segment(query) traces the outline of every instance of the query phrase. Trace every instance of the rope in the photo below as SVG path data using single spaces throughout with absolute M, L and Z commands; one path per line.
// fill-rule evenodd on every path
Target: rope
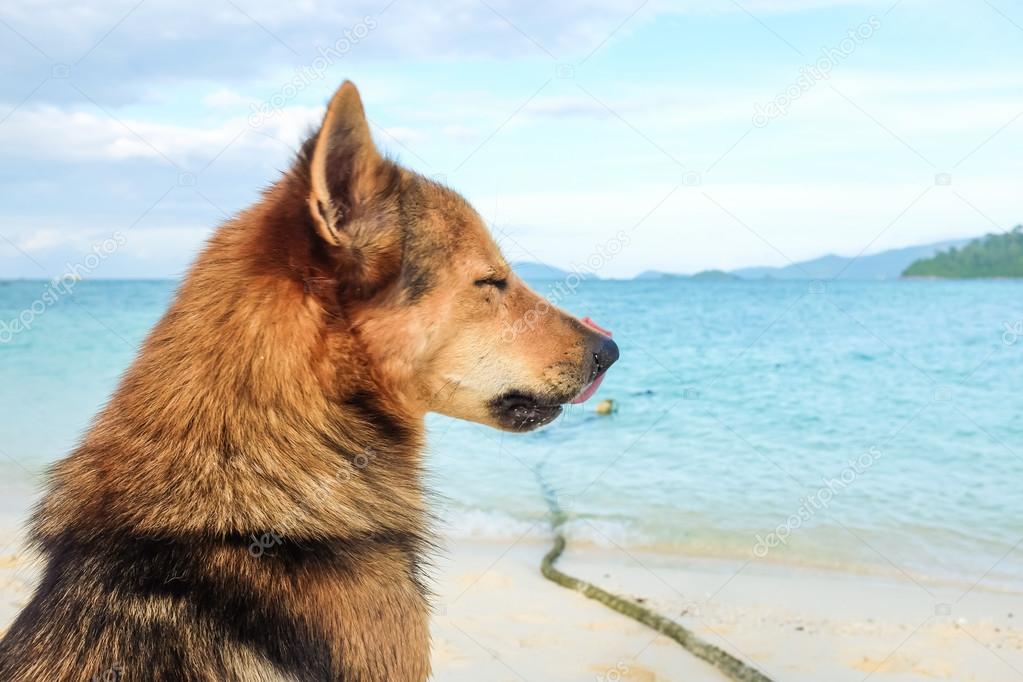
M 557 569 L 554 565 L 566 548 L 566 541 L 561 529 L 568 517 L 557 502 L 556 492 L 543 477 L 539 466 L 534 470 L 550 512 L 554 544 L 541 561 L 541 572 L 545 578 L 565 588 L 574 590 L 672 639 L 693 655 L 709 663 L 735 682 L 773 682 L 770 678 L 723 650 L 704 641 L 683 626 L 632 600 L 611 593 L 593 584 L 569 575 Z

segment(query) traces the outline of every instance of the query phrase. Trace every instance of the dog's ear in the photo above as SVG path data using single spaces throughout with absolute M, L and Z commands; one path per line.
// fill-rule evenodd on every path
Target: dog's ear
M 345 81 L 329 104 L 321 127 L 316 136 L 310 163 L 311 188 L 308 203 L 317 230 L 324 240 L 335 246 L 352 247 L 358 239 L 359 223 L 367 208 L 378 196 L 386 182 L 387 165 L 374 145 L 359 94 L 353 83 Z

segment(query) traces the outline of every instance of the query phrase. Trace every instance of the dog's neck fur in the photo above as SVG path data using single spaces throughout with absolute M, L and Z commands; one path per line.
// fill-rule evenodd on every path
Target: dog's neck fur
M 330 300 L 342 289 L 336 263 L 331 263 L 313 229 L 305 202 L 309 180 L 301 164 L 268 191 L 262 201 L 219 229 L 182 285 L 173 304 L 145 342 L 136 360 L 78 449 L 54 469 L 50 492 L 35 515 L 34 532 L 39 542 L 73 533 L 79 540 L 113 530 L 161 538 L 191 534 L 212 538 L 270 532 L 298 540 L 351 539 L 384 531 L 423 535 L 426 516 L 420 482 L 422 418 L 402 406 L 399 393 L 365 364 L 339 364 L 338 358 L 368 358 L 340 306 Z

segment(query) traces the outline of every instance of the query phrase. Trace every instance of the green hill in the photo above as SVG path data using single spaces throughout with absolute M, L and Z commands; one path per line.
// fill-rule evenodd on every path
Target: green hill
M 690 278 L 694 280 L 715 281 L 732 281 L 739 280 L 738 277 L 730 273 L 715 269 L 713 270 L 707 270 L 695 273 Z
M 1023 224 L 1004 234 L 991 234 L 973 241 L 959 249 L 954 247 L 928 258 L 917 260 L 903 272 L 903 277 L 966 278 L 1023 278 Z
M 633 279 L 642 280 L 688 280 L 711 281 L 731 281 L 741 279 L 730 273 L 719 270 L 704 270 L 691 275 L 651 270 L 647 270 L 637 275 Z

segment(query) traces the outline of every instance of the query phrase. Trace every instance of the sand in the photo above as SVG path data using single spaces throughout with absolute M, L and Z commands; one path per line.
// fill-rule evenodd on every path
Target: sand
M 983 582 L 957 585 L 917 581 L 903 576 L 867 576 L 754 563 L 731 562 L 629 550 L 571 546 L 559 565 L 564 570 L 618 592 L 641 599 L 780 682 L 909 681 L 1016 682 L 1023 680 L 1023 594 L 991 591 Z M 433 622 L 435 679 L 444 682 L 580 682 L 659 681 L 716 682 L 727 679 L 667 639 L 579 595 L 543 580 L 538 571 L 539 560 L 548 547 L 546 531 L 539 526 L 516 541 L 446 540 L 434 566 L 437 612 Z M 15 539 L 0 551 L 0 627 L 5 627 L 29 597 L 38 571 Z
M 625 550 L 571 547 L 558 565 L 565 571 L 617 592 L 643 601 L 780 682 L 908 681 L 1009 682 L 1023 680 L 1023 594 L 988 591 L 983 584 L 929 584 L 907 577 L 857 575 L 773 565 L 759 565 Z M 452 542 L 450 556 L 438 565 L 443 609 L 435 621 L 435 662 L 438 680 L 656 680 L 713 681 L 725 678 L 666 639 L 577 594 L 559 588 L 539 577 L 536 565 L 547 548 L 543 532 L 537 530 L 508 550 L 508 543 Z

